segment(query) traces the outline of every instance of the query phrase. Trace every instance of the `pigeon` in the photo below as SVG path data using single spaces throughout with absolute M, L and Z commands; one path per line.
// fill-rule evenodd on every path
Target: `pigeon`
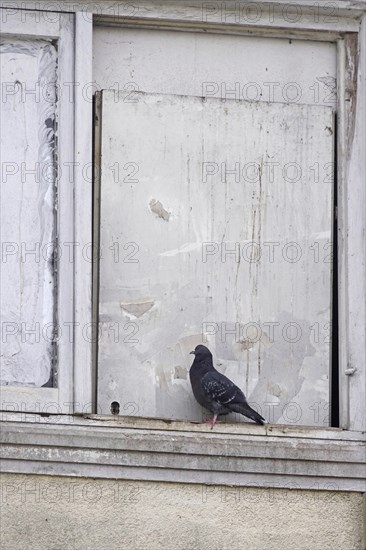
M 197 345 L 194 351 L 190 352 L 195 358 L 189 372 L 192 389 L 195 397 L 199 404 L 210 411 L 214 416 L 209 421 L 212 430 L 219 415 L 227 414 L 231 412 L 237 412 L 253 420 L 257 423 L 262 425 L 266 422 L 263 417 L 253 409 L 249 405 L 243 392 L 229 379 L 214 368 L 210 350 L 205 345 Z

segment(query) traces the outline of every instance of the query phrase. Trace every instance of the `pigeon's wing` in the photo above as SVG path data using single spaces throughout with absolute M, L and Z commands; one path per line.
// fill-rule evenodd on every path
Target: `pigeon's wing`
M 223 406 L 230 406 L 230 403 L 245 400 L 244 394 L 242 392 L 234 383 L 225 376 L 216 371 L 207 372 L 202 379 L 202 386 L 205 394 L 210 400 L 215 401 Z

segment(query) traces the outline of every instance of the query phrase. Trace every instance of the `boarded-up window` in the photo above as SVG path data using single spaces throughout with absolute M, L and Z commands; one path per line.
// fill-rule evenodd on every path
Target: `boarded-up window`
M 193 358 L 187 354 L 199 343 L 206 343 L 213 353 L 217 368 L 235 381 L 267 419 L 276 422 L 323 425 L 329 399 L 330 351 L 332 190 L 333 186 L 333 116 L 331 107 L 196 98 L 189 96 L 118 93 L 103 90 L 98 111 L 100 152 L 100 295 L 99 310 L 100 332 L 98 363 L 98 400 L 103 413 L 108 413 L 113 400 L 122 403 L 121 413 L 198 420 L 202 414 L 191 393 L 187 371 Z

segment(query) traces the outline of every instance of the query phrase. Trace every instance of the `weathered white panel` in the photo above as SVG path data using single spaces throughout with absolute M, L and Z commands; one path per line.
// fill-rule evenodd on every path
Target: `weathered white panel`
M 50 380 L 54 352 L 52 339 L 54 325 L 56 276 L 54 271 L 55 225 L 55 129 L 57 50 L 50 40 L 4 39 L 0 47 L 2 86 L 1 109 L 1 160 L 2 164 L 1 197 L 2 280 L 1 289 L 1 322 L 2 328 L 1 385 L 42 386 Z
M 155 93 L 165 93 L 227 98 L 232 99 L 327 105 L 335 107 L 336 101 L 336 43 L 305 40 L 295 40 L 247 36 L 236 36 L 207 33 L 191 33 L 138 29 L 96 27 L 94 31 L 93 58 L 94 89 L 116 89 L 130 91 L 132 96 L 134 90 Z
M 320 41 L 343 32 L 358 32 L 359 18 L 365 10 L 364 0 L 335 0 L 331 2 L 311 3 L 307 0 L 297 0 L 295 5 L 285 0 L 272 0 L 255 3 L 233 0 L 222 2 L 203 2 L 188 0 L 172 1 L 136 0 L 132 3 L 100 2 L 87 2 L 80 0 L 73 2 L 64 2 L 58 6 L 65 13 L 79 12 L 89 21 L 89 11 L 94 17 L 94 22 L 110 25 L 126 25 L 131 26 L 144 25 L 174 27 L 184 29 L 198 28 L 204 31 L 215 29 L 218 33 L 223 30 L 234 33 L 257 33 L 262 30 L 281 37 L 285 34 L 292 36 L 299 33 L 314 36 Z M 57 5 L 44 0 L 21 1 L 9 3 L 9 8 L 4 8 L 3 20 L 13 20 L 19 18 L 23 22 L 25 15 L 20 10 L 35 10 L 53 11 Z M 44 17 L 48 21 L 47 12 Z
M 340 167 L 338 184 L 340 208 L 343 209 L 340 221 L 340 241 L 341 257 L 340 280 L 341 285 L 340 300 L 342 313 L 340 327 L 341 331 L 340 358 L 342 393 L 341 398 L 343 427 L 366 432 L 366 302 L 365 298 L 366 292 L 366 191 L 365 187 L 366 163 L 366 32 L 366 12 L 360 25 L 357 82 L 355 82 L 355 90 L 349 102 L 349 89 L 347 85 L 340 91 L 345 93 L 340 98 L 340 128 L 339 137 L 340 149 L 344 157 Z M 340 67 L 341 75 L 350 70 L 352 50 L 347 55 L 348 44 L 342 57 Z M 345 147 L 347 140 L 350 145 L 349 149 Z
M 92 166 L 93 154 L 92 145 L 93 123 L 92 104 L 86 101 L 83 92 L 92 79 L 92 63 L 91 56 L 86 54 L 92 50 L 92 32 L 93 28 L 92 17 L 84 12 L 75 14 L 75 82 L 80 83 L 75 88 L 75 158 L 77 165 L 75 172 L 75 189 L 74 193 L 75 209 L 75 229 L 74 236 L 76 242 L 85 243 L 92 243 L 92 195 L 93 189 L 91 177 L 85 177 L 85 167 Z M 95 380 L 92 370 L 92 346 L 89 339 L 85 338 L 83 331 L 76 330 L 74 334 L 74 375 L 73 380 L 74 412 L 85 413 L 92 411 L 92 402 L 96 403 L 93 391 Z M 75 251 L 74 298 L 74 317 L 77 327 L 89 326 L 92 321 L 92 263 L 85 260 L 84 247 L 78 246 Z
M 197 343 L 208 341 L 219 369 L 233 379 L 260 408 L 268 421 L 326 425 L 329 397 L 330 278 L 333 123 L 332 109 L 323 107 L 226 101 L 179 96 L 136 94 L 132 103 L 126 94 L 103 91 L 101 125 L 101 249 L 100 280 L 99 403 L 103 412 L 108 413 L 112 400 L 121 403 L 121 413 L 193 419 L 199 419 L 202 413 L 194 401 L 187 376 L 191 358 L 188 354 Z

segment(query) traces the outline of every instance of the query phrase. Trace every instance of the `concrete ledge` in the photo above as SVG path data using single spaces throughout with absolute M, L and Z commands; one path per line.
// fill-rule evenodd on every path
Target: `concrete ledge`
M 54 418 L 12 414 L 12 419 L 1 422 L 1 443 L 2 471 L 10 473 L 26 473 L 173 482 L 221 484 L 244 486 L 353 491 L 366 492 L 366 453 L 365 434 L 340 430 L 268 425 L 263 427 L 247 423 L 233 424 L 221 423 L 212 431 L 206 425 L 188 422 L 142 419 L 134 417 L 58 417 L 58 423 Z

